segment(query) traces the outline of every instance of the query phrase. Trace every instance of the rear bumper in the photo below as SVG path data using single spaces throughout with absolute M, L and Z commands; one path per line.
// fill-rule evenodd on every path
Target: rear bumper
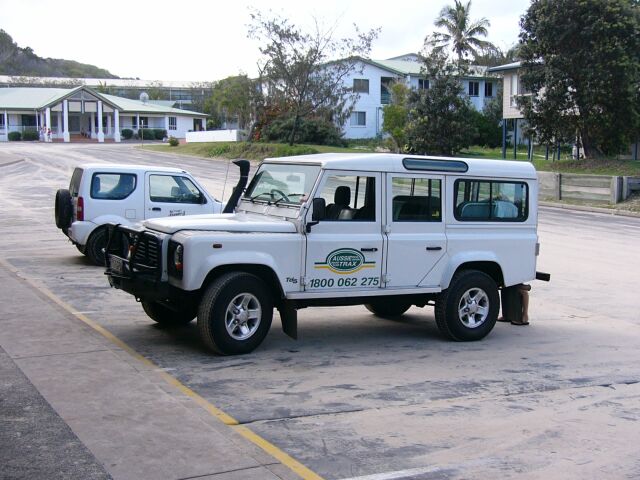
M 98 225 L 92 222 L 82 221 L 74 221 L 71 225 L 67 231 L 65 232 L 71 241 L 75 244 L 82 245 L 86 245 L 88 239 L 90 235 L 95 229 Z

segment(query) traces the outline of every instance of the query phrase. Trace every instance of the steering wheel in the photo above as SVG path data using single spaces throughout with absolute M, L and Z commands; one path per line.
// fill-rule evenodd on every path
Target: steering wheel
M 283 200 L 287 202 L 290 202 L 290 200 L 286 194 L 280 190 L 276 189 L 271 189 L 270 193 L 272 198 L 274 198 L 274 194 L 278 194 L 281 198 Z

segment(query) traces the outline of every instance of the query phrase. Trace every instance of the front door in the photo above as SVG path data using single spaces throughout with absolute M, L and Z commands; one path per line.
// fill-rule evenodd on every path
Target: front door
M 306 236 L 305 291 L 316 292 L 324 291 L 373 289 L 382 287 L 381 279 L 384 244 L 381 229 L 381 218 L 382 206 L 378 200 L 381 196 L 381 175 L 377 173 L 349 172 L 342 171 L 336 172 L 326 171 L 319 187 L 317 197 L 324 197 L 326 204 L 325 219 L 314 225 Z
M 386 288 L 395 288 L 427 286 L 437 286 L 439 282 L 436 265 L 446 252 L 446 238 L 443 217 L 444 179 L 440 176 L 409 174 L 396 174 L 388 173 L 386 177 L 387 202 L 386 211 L 387 250 L 386 261 Z
M 186 215 L 213 213 L 213 206 L 208 203 L 204 194 L 189 177 L 179 174 L 157 173 L 147 172 L 145 184 L 147 193 L 145 197 L 145 218 L 151 218 Z

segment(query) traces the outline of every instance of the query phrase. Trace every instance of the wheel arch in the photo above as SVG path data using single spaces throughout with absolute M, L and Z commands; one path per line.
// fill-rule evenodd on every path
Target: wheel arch
M 271 267 L 261 264 L 248 264 L 237 263 L 233 264 L 227 264 L 218 266 L 212 269 L 206 276 L 200 289 L 201 293 L 217 278 L 226 273 L 233 272 L 241 272 L 251 274 L 259 278 L 264 282 L 267 289 L 271 292 L 274 304 L 278 306 L 285 297 L 284 291 L 276 273 Z
M 443 289 L 448 288 L 453 277 L 459 272 L 463 270 L 474 270 L 482 272 L 486 274 L 493 279 L 498 287 L 502 287 L 505 285 L 503 272 L 501 267 L 497 261 L 487 260 L 475 260 L 471 261 L 467 261 L 458 265 L 455 269 L 451 268 L 448 273 L 446 280 L 443 284 Z

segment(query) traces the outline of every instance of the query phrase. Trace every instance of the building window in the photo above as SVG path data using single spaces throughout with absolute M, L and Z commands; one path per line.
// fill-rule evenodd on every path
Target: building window
M 353 92 L 358 93 L 364 93 L 368 94 L 369 92 L 369 80 L 367 79 L 353 79 Z
M 5 118 L 3 114 L 0 114 L 0 130 L 4 130 L 5 126 Z
M 362 127 L 366 126 L 366 112 L 361 111 L 351 112 L 350 122 L 350 126 L 357 126 Z
M 149 128 L 149 121 L 148 117 L 145 117 L 141 116 L 140 119 L 140 128 Z
M 476 97 L 479 96 L 479 82 L 477 81 L 469 81 L 468 88 L 468 95 L 472 97 Z
M 25 127 L 35 127 L 37 126 L 36 121 L 36 115 L 28 115 L 23 114 L 21 117 L 22 126 Z
M 177 117 L 169 117 L 169 130 L 177 130 Z
M 485 89 L 484 96 L 487 97 L 493 97 L 493 83 L 491 82 L 485 82 Z
M 427 79 L 418 79 L 418 88 L 422 90 L 426 90 L 430 88 L 429 80 Z
M 516 74 L 511 74 L 510 79 L 510 106 L 515 107 L 517 106 L 518 84 L 518 75 Z
M 137 118 L 136 116 L 132 116 L 131 119 L 131 123 L 132 129 L 137 129 L 138 127 L 137 122 Z

